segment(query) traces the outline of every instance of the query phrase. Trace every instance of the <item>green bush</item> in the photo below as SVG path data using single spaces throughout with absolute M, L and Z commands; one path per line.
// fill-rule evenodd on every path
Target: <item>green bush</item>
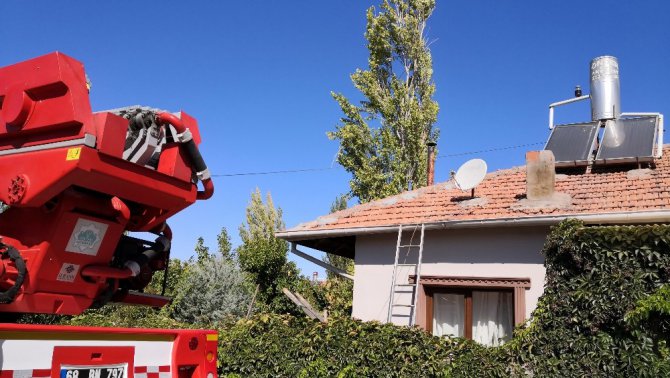
M 639 327 L 649 331 L 656 338 L 663 342 L 667 343 L 670 339 L 670 285 L 665 284 L 655 292 L 639 301 L 634 309 L 626 314 L 625 321 L 632 327 Z
M 208 256 L 188 266 L 185 271 L 185 278 L 176 287 L 173 301 L 169 306 L 170 317 L 184 323 L 209 324 L 216 324 L 228 317 L 238 318 L 246 314 L 252 297 L 244 276 L 238 267 L 231 261 L 220 256 Z
M 164 311 L 146 307 L 118 305 L 107 305 L 99 309 L 86 310 L 83 314 L 64 320 L 61 324 L 67 325 L 132 328 L 163 328 L 167 329 L 188 328 L 193 328 L 193 325 L 177 321 L 167 316 Z
M 635 327 L 625 321 L 625 315 L 636 307 L 638 301 L 655 290 L 670 278 L 670 226 L 664 225 L 587 227 L 575 220 L 568 220 L 553 229 L 544 247 L 546 274 L 545 291 L 527 329 L 520 330 L 512 341 L 504 347 L 514 363 L 517 373 L 529 372 L 534 376 L 551 377 L 579 376 L 606 377 L 670 376 L 670 365 L 659 347 L 659 339 L 641 327 Z
M 220 374 L 225 377 L 239 376 L 260 377 L 435 377 L 448 376 L 450 364 L 462 356 L 486 349 L 466 340 L 434 337 L 417 328 L 410 328 L 372 322 L 363 322 L 347 318 L 336 318 L 327 323 L 322 323 L 301 317 L 262 314 L 247 320 L 243 320 L 221 330 L 218 355 Z

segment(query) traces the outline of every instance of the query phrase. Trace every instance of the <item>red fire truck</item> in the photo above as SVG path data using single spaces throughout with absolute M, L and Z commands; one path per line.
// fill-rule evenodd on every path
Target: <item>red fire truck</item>
M 184 112 L 173 113 L 147 107 L 134 106 L 93 113 L 89 101 L 89 82 L 81 63 L 61 53 L 52 53 L 0 69 L 0 203 L 0 315 L 33 313 L 74 314 L 112 302 L 159 307 L 168 303 L 170 298 L 143 293 L 155 272 L 168 269 L 172 234 L 167 222 L 170 217 L 199 200 L 211 198 L 214 188 L 210 174 L 198 148 L 201 138 L 196 120 Z M 216 373 L 216 333 L 212 331 L 102 328 L 24 325 L 5 323 L 0 326 L 0 377 L 118 378 L 123 377 L 213 377 Z M 153 241 L 136 238 L 130 232 L 154 233 Z

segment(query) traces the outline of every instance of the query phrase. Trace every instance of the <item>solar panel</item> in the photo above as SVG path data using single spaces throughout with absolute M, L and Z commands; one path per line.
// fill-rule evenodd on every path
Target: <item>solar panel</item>
M 588 165 L 593 151 L 595 147 L 595 141 L 597 137 L 599 125 L 597 121 L 590 123 L 558 125 L 554 127 L 545 147 L 545 150 L 551 150 L 554 154 L 557 167 L 566 166 L 584 166 Z
M 652 161 L 654 157 L 654 151 L 656 143 L 658 128 L 658 116 L 644 117 L 612 120 L 607 122 L 600 147 L 596 157 L 596 163 L 603 164 Z

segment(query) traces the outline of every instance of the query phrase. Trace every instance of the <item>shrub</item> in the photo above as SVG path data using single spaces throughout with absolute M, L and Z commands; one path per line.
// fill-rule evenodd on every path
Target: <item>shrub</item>
M 209 257 L 188 266 L 182 279 L 176 287 L 174 300 L 170 308 L 172 317 L 179 322 L 211 325 L 222 322 L 226 317 L 239 317 L 245 314 L 250 303 L 252 295 L 249 290 L 242 272 L 237 268 L 233 262 L 222 257 Z
M 129 328 L 164 328 L 168 329 L 185 328 L 191 328 L 192 325 L 179 322 L 167 316 L 164 311 L 146 307 L 118 305 L 110 304 L 98 309 L 88 310 L 81 315 L 75 316 L 70 319 L 65 319 L 61 324 L 67 325 L 82 326 L 116 327 Z
M 670 226 L 664 225 L 587 227 L 575 220 L 568 220 L 553 229 L 544 247 L 546 274 L 545 291 L 527 329 L 521 330 L 505 348 L 515 362 L 517 371 L 545 377 L 586 376 L 607 377 L 670 376 L 669 362 L 659 351 L 658 339 L 641 327 L 633 327 L 624 320 L 625 315 L 636 307 L 637 301 L 656 290 L 662 282 L 668 282 L 670 262 Z
M 219 352 L 220 376 L 285 377 L 434 377 L 447 376 L 450 364 L 461 356 L 475 350 L 481 351 L 485 348 L 466 340 L 434 337 L 417 328 L 402 327 L 374 322 L 364 322 L 347 318 L 336 318 L 327 323 L 320 323 L 306 318 L 283 315 L 262 314 L 239 322 L 221 330 Z
M 662 342 L 667 343 L 670 339 L 670 285 L 665 284 L 655 292 L 639 301 L 634 309 L 626 314 L 625 321 L 632 327 L 640 327 L 645 329 Z

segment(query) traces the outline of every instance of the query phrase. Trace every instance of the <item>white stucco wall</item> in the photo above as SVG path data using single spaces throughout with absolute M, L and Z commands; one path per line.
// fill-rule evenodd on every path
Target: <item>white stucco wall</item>
M 476 229 L 427 231 L 424 240 L 424 254 L 421 275 L 468 277 L 485 277 L 530 278 L 532 287 L 526 291 L 526 319 L 529 317 L 543 291 L 545 275 L 544 260 L 541 251 L 549 228 L 544 227 L 510 227 L 506 228 L 484 228 Z M 381 235 L 357 236 L 356 247 L 354 292 L 353 301 L 353 317 L 364 320 L 375 320 L 386 322 L 387 316 L 397 234 L 383 234 Z M 406 280 L 410 272 L 408 266 L 405 272 L 400 272 L 398 278 Z M 417 231 L 415 238 L 416 245 L 419 239 Z

